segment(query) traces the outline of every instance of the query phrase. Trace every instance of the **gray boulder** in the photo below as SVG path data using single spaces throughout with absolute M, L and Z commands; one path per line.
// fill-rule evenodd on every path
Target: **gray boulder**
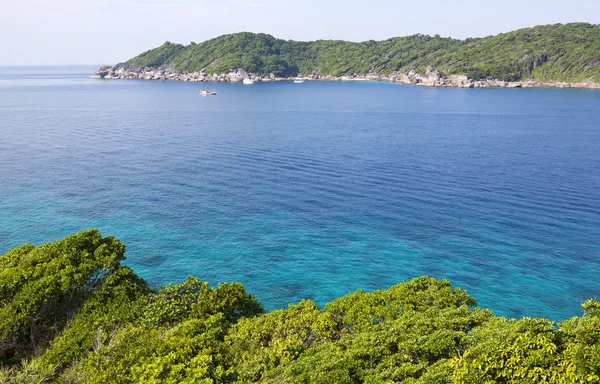
M 451 86 L 462 88 L 472 88 L 476 85 L 470 80 L 469 80 L 467 76 L 456 75 L 452 75 L 448 77 L 448 82 L 449 82 Z
M 429 67 L 428 67 L 424 75 L 419 77 L 419 85 L 426 86 L 438 86 L 441 78 L 441 75 L 439 71 L 435 70 L 433 70 Z
M 238 70 L 230 71 L 230 73 L 226 76 L 228 80 L 222 80 L 225 81 L 236 82 L 240 82 L 249 77 L 248 73 L 243 69 L 241 68 L 236 69 Z

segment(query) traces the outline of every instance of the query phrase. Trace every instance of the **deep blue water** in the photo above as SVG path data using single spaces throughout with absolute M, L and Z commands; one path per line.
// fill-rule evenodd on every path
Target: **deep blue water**
M 479 304 L 505 316 L 543 316 L 558 320 L 580 314 L 580 302 L 600 294 L 600 91 L 529 89 L 431 89 L 395 84 L 363 82 L 334 83 L 326 82 L 203 85 L 190 83 L 87 79 L 95 67 L 0 67 L 0 253 L 26 242 L 41 244 L 93 226 L 122 240 L 128 246 L 126 264 L 152 283 L 180 282 L 191 274 L 209 282 L 241 281 L 269 310 L 309 297 L 321 304 L 357 289 L 375 290 L 424 274 L 449 279 L 478 299 Z M 198 96 L 201 87 L 218 88 L 217 97 Z

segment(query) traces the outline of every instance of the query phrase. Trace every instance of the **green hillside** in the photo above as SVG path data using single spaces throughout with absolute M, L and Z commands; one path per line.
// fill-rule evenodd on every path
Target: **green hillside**
M 331 301 L 322 308 L 307 300 L 268 313 L 238 282 L 212 286 L 191 277 L 180 284 L 152 289 L 130 269 L 123 266 L 125 246 L 113 237 L 102 237 L 97 230 L 90 230 L 42 246 L 22 245 L 0 256 L 0 384 L 62 383 L 67 384 L 201 383 L 406 383 L 410 384 L 551 383 L 600 383 L 600 302 L 591 299 L 582 304 L 583 314 L 557 324 L 542 318 L 508 319 L 496 316 L 489 310 L 477 308 L 475 299 L 446 280 L 422 277 L 371 293 L 359 291 Z
M 257 34 L 245 32 L 221 36 L 201 43 L 184 46 L 168 42 L 161 46 L 139 55 L 120 65 L 156 68 L 162 66 L 168 66 L 180 71 L 195 72 L 206 68 L 208 73 L 225 73 L 232 69 L 242 68 L 251 73 L 282 76 L 310 75 L 314 70 L 323 75 L 365 75 L 371 72 L 381 75 L 414 70 L 422 74 L 428 66 L 439 71 L 445 76 L 457 74 L 476 79 L 491 77 L 504 80 L 519 80 L 532 79 L 544 81 L 565 81 L 574 82 L 587 81 L 600 82 L 600 25 L 581 23 L 538 26 L 483 38 L 460 40 L 436 36 L 416 35 L 379 41 L 355 42 L 323 40 L 303 42 L 281 40 L 266 34 Z

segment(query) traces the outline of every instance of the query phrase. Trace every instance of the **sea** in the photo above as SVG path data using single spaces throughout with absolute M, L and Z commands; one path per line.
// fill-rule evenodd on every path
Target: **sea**
M 478 305 L 506 317 L 540 316 L 559 321 L 581 314 L 582 301 L 600 296 L 600 91 L 572 89 L 475 89 L 429 88 L 381 82 L 335 82 L 319 81 L 242 84 L 90 79 L 97 66 L 65 66 L 57 67 L 0 67 L 0 255 L 21 243 L 43 244 L 92 227 L 122 240 L 127 247 L 125 263 L 153 286 L 181 282 L 191 274 L 212 285 L 239 280 L 269 311 L 309 298 L 320 305 L 356 290 L 376 291 L 422 275 L 448 280 L 477 299 Z M 217 96 L 199 96 L 202 88 L 217 89 Z

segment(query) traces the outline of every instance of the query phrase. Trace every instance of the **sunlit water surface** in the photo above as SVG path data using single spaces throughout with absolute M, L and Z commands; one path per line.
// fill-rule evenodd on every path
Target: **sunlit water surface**
M 308 297 L 321 304 L 352 291 L 381 289 L 422 274 L 448 279 L 477 298 L 479 305 L 506 316 L 543 316 L 559 320 L 579 314 L 582 300 L 600 295 L 600 91 L 527 89 L 435 89 L 371 82 L 334 82 L 219 84 L 88 79 L 93 67 L 0 67 L 0 253 L 26 242 L 41 244 L 93 226 L 122 240 L 127 246 L 127 264 L 152 284 L 181 281 L 190 274 L 212 283 L 238 280 L 270 310 Z M 217 88 L 218 96 L 198 96 L 201 87 Z

